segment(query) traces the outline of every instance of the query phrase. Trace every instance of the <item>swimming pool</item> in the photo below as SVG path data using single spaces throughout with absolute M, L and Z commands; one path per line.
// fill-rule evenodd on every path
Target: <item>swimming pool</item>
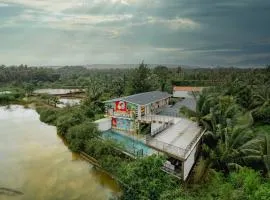
M 153 153 L 153 149 L 149 147 L 142 142 L 137 140 L 135 140 L 132 138 L 116 132 L 111 130 L 109 130 L 102 133 L 102 137 L 108 139 L 112 139 L 124 145 L 124 148 L 130 153 L 134 155 L 140 155 L 144 156 L 149 155 Z

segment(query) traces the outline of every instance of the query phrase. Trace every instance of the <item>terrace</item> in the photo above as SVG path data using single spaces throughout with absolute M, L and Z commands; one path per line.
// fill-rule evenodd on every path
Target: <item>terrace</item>
M 163 130 L 159 133 L 155 134 L 155 136 L 148 135 L 146 138 L 146 144 L 156 149 L 166 153 L 176 158 L 181 160 L 185 160 L 188 156 L 189 154 L 194 148 L 200 139 L 203 134 L 200 127 L 194 122 L 184 118 L 175 118 L 176 123 L 173 125 Z

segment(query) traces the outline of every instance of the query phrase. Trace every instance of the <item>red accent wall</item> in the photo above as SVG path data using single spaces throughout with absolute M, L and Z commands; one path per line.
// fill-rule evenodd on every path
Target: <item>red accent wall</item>
M 126 112 L 127 110 L 127 103 L 123 101 L 116 101 L 115 104 L 115 111 L 117 111 Z

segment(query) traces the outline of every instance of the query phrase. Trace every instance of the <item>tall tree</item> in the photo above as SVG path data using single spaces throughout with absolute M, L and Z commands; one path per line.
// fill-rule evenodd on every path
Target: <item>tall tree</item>
M 169 69 L 165 66 L 160 66 L 162 65 L 155 67 L 153 71 L 155 75 L 156 74 L 158 77 L 158 79 L 161 91 L 165 91 L 165 86 L 168 79 L 169 73 Z
M 150 70 L 144 62 L 143 62 L 138 66 L 140 67 L 136 68 L 129 78 L 129 84 L 128 93 L 132 94 L 145 92 L 150 91 L 151 91 L 152 87 L 151 82 L 151 72 Z

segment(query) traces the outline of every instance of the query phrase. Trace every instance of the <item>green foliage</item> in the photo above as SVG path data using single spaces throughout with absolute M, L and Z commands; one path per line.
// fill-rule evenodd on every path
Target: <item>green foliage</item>
M 26 93 L 26 96 L 28 96 L 32 94 L 34 90 L 34 85 L 31 83 L 25 83 L 23 86 L 24 89 Z
M 179 188 L 181 189 L 169 190 L 167 191 L 162 193 L 159 199 L 160 200 L 192 200 L 196 199 L 196 198 L 192 196 L 192 195 L 187 192 L 185 192 L 183 188 Z
M 5 93 L 1 94 L 0 92 L 0 105 L 3 104 L 15 103 L 20 100 L 23 96 L 23 94 L 22 93 L 18 91 L 14 91 L 13 93 L 13 91 L 10 93 Z
M 40 120 L 43 122 L 50 124 L 54 124 L 56 123 L 57 115 L 57 110 L 53 108 L 39 107 L 37 108 L 37 112 L 38 112 L 40 116 Z
M 269 200 L 270 198 L 270 180 L 269 182 L 258 186 L 258 187 L 253 196 L 253 199 L 251 200 Z
M 266 104 L 265 104 L 260 107 L 254 112 L 253 111 L 253 116 L 255 121 L 258 122 L 266 124 L 270 124 L 270 103 Z
M 180 190 L 177 192 L 181 193 L 181 196 L 190 197 L 194 197 L 191 199 L 213 200 L 217 199 L 222 200 L 232 199 L 233 200 L 242 200 L 265 199 L 269 199 L 269 187 L 267 192 L 266 186 L 269 186 L 270 180 L 266 180 L 262 179 L 259 173 L 254 170 L 246 168 L 242 168 L 239 170 L 231 173 L 227 176 L 225 176 L 221 173 L 213 173 L 210 179 L 206 183 L 199 185 L 191 185 L 189 189 L 184 191 Z
M 130 94 L 134 94 L 144 92 L 151 91 L 152 87 L 151 83 L 150 74 L 151 72 L 149 68 L 142 62 L 138 68 L 136 68 L 129 78 L 129 84 L 128 93 Z
M 84 145 L 86 140 L 91 139 L 96 137 L 100 134 L 96 126 L 97 125 L 93 123 L 88 121 L 86 121 L 82 123 L 71 127 L 72 128 L 69 128 L 67 133 L 66 135 L 66 139 L 69 144 L 70 149 L 75 152 L 79 152 L 80 150 L 84 149 Z
M 56 75 L 55 71 L 54 70 L 49 68 L 35 67 L 29 67 L 22 65 L 19 66 L 9 66 L 11 67 L 0 66 L 0 83 L 13 83 L 20 84 L 24 82 L 32 83 L 36 83 L 39 81 L 49 81 L 49 82 L 58 80 L 60 75 Z
M 64 114 L 60 114 L 56 121 L 57 130 L 60 135 L 65 136 L 65 135 L 70 127 L 71 127 L 84 121 L 85 119 L 85 117 L 80 110 L 78 110 L 74 109 L 72 113 L 72 110 L 69 111 L 67 107 L 67 110 L 64 110 Z
M 100 157 L 99 158 L 99 162 L 102 167 L 112 174 L 117 174 L 115 175 L 119 174 L 119 170 L 126 164 L 126 162 L 123 158 L 116 156 L 110 155 L 111 154 L 107 155 L 104 156 Z
M 125 183 L 124 188 L 124 194 L 122 199 L 152 199 L 154 200 L 159 199 L 161 194 L 166 191 L 174 188 L 177 184 L 175 180 L 167 174 L 161 171 L 161 167 L 164 161 L 165 160 L 161 157 L 153 155 L 149 157 L 140 159 L 129 163 L 122 168 L 119 174 L 119 177 L 122 182 Z
M 169 76 L 170 71 L 169 70 L 166 66 L 158 66 L 154 68 L 153 73 L 157 75 L 159 84 L 159 88 L 161 91 L 165 91 L 166 86 Z
M 239 172 L 234 172 L 230 174 L 229 179 L 230 183 L 232 184 L 235 189 L 239 189 L 243 190 L 246 195 L 251 196 L 257 189 L 258 185 L 262 184 L 261 183 L 261 179 L 259 173 L 258 173 L 253 170 L 246 168 L 242 168 L 244 169 L 239 170 Z

